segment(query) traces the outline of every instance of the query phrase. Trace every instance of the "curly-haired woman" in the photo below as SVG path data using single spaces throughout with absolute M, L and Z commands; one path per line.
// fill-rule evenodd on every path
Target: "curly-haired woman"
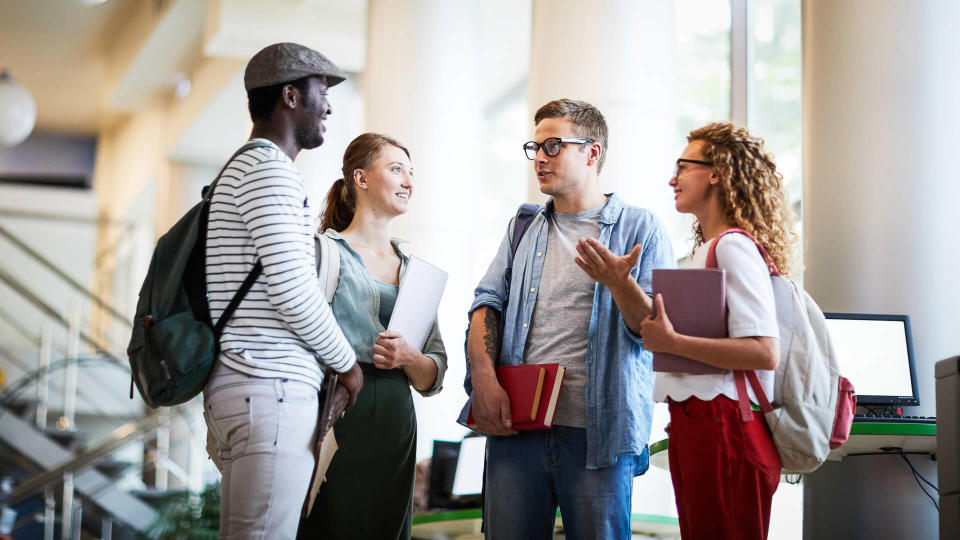
M 782 185 L 782 177 L 760 139 L 743 128 L 729 123 L 714 123 L 692 131 L 669 184 L 674 189 L 676 210 L 694 215 L 695 247 L 685 267 L 705 268 L 711 248 L 715 250 L 716 266 L 725 270 L 728 338 L 701 338 L 676 333 L 659 297 L 655 298 L 658 317 L 644 319 L 640 330 L 647 350 L 673 353 L 727 370 L 719 374 L 658 373 L 653 399 L 670 404 L 669 460 L 683 539 L 763 539 L 767 536 L 772 498 L 779 481 L 781 462 L 762 414 L 756 409 L 745 418 L 740 415 L 734 370 L 755 370 L 765 394 L 772 398 L 774 373 L 780 357 L 778 324 L 770 275 L 772 265 L 783 275 L 789 272 L 790 247 L 795 239 Z M 734 227 L 750 234 L 723 234 Z M 753 403 L 758 402 L 751 388 L 748 395 Z M 757 246 L 766 251 L 766 261 Z

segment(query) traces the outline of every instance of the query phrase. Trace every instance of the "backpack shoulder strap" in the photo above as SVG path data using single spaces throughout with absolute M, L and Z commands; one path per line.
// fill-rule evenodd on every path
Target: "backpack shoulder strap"
M 741 228 L 730 228 L 717 235 L 711 243 L 708 250 L 705 268 L 718 268 L 716 256 L 716 248 L 721 238 L 732 233 L 742 234 L 751 240 L 757 247 L 764 261 L 767 265 L 770 275 L 778 277 L 779 273 L 776 267 L 769 258 L 764 247 L 756 241 L 749 232 Z
M 339 282 L 340 270 L 340 251 L 334 240 L 325 234 L 319 232 L 315 237 L 315 254 L 318 274 L 318 278 L 324 290 L 326 300 L 328 304 L 332 302 Z
M 734 376 L 738 397 L 738 407 L 740 411 L 742 421 L 746 422 L 751 421 L 753 417 L 751 412 L 746 385 L 748 380 L 753 388 L 755 396 L 760 402 L 761 410 L 765 413 L 772 411 L 772 407 L 754 370 L 734 370 Z M 721 238 L 732 233 L 741 234 L 747 237 L 756 245 L 772 276 L 780 275 L 775 266 L 769 259 L 763 246 L 757 242 L 749 232 L 741 228 L 730 228 L 719 234 L 709 245 L 705 268 L 717 268 L 716 248 Z
M 227 323 L 231 318 L 240 303 L 249 291 L 262 272 L 262 262 L 258 259 L 254 266 L 239 289 L 235 294 L 228 305 L 224 310 L 214 327 L 214 334 L 218 341 Z
M 522 238 L 526 231 L 529 227 L 535 215 L 542 207 L 538 205 L 530 203 L 524 203 L 518 209 L 515 218 L 515 223 L 513 235 L 511 241 L 511 251 L 515 254 Z
M 260 141 L 248 141 L 228 159 L 219 172 L 212 183 L 202 189 L 202 195 L 203 199 L 209 202 L 213 195 L 214 190 L 220 179 L 227 168 L 238 156 L 254 148 L 264 148 L 272 146 L 269 143 Z
M 218 341 L 226 325 L 241 302 L 263 271 L 262 262 L 258 259 L 248 275 L 223 312 L 213 328 L 214 334 Z M 233 160 L 242 153 L 254 148 L 269 147 L 269 143 L 258 141 L 248 141 L 229 158 L 212 183 L 203 189 L 202 197 L 205 202 L 209 203 L 219 179 Z M 206 224 L 204 220 L 203 228 L 205 237 Z

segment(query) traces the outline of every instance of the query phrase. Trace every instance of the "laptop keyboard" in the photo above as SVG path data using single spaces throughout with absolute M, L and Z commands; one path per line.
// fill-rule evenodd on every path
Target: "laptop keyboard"
M 854 415 L 854 422 L 895 423 L 909 423 L 932 424 L 936 424 L 936 417 L 910 416 L 872 416 Z

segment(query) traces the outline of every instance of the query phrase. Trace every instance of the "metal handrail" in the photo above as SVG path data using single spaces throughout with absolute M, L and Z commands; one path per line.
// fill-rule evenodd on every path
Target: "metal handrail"
M 4 237 L 35 260 L 62 279 L 73 288 L 91 300 L 111 315 L 117 320 L 121 321 L 128 327 L 132 327 L 132 323 L 128 316 L 123 314 L 111 305 L 89 290 L 82 284 L 73 278 L 51 261 L 32 248 L 19 238 L 0 225 L 0 236 Z
M 0 281 L 4 282 L 55 321 L 64 327 L 69 328 L 70 324 L 68 320 L 64 317 L 55 309 L 29 290 L 23 283 L 1 267 L 0 268 Z M 80 329 L 79 334 L 81 340 L 93 347 L 96 351 L 101 353 L 118 363 L 125 364 L 125 362 L 112 354 L 107 346 L 101 343 L 84 331 Z
M 22 282 L 0 267 L 0 282 L 4 282 L 16 292 L 23 296 L 55 321 L 64 327 L 69 329 L 69 321 L 61 315 L 51 306 L 31 292 Z M 92 347 L 97 353 L 118 364 L 125 367 L 129 365 L 127 360 L 119 358 L 110 351 L 108 347 L 82 330 L 78 330 L 80 339 Z M 184 409 L 185 403 L 171 407 L 180 414 L 186 416 Z
M 78 223 L 93 225 L 107 225 L 132 226 L 136 223 L 131 220 L 119 220 L 101 216 L 90 218 L 92 217 L 59 214 L 26 210 L 7 208 L 0 208 L 0 216 L 24 219 L 30 219 L 48 221 L 56 221 Z
M 62 480 L 64 473 L 76 472 L 157 428 L 162 426 L 168 420 L 163 414 L 154 414 L 146 417 L 138 422 L 125 424 L 112 432 L 105 440 L 90 448 L 77 453 L 70 459 L 44 472 L 32 477 L 15 487 L 11 495 L 12 504 L 16 504 L 28 498 L 46 487 Z

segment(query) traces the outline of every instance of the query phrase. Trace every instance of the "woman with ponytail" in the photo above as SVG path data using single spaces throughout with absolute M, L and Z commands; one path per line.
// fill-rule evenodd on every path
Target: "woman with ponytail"
M 319 231 L 334 240 L 340 252 L 340 279 L 331 307 L 342 330 L 356 352 L 364 374 L 364 385 L 355 405 L 336 423 L 335 432 L 340 449 L 334 456 L 308 519 L 301 521 L 298 538 L 349 539 L 410 539 L 416 445 L 416 420 L 410 386 L 426 397 L 438 393 L 446 370 L 446 354 L 436 322 L 422 351 L 407 343 L 398 333 L 386 331 L 408 257 L 401 247 L 402 241 L 390 236 L 392 220 L 406 212 L 414 186 L 409 151 L 396 140 L 381 134 L 364 133 L 349 143 L 343 158 L 342 177 L 329 189 Z

